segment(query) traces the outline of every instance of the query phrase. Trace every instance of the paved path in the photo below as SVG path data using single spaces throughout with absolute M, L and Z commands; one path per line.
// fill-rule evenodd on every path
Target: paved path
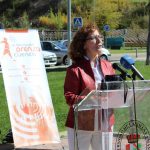
M 135 53 L 130 53 L 127 55 L 131 56 L 134 60 L 142 60 L 140 61 L 145 60 L 146 60 L 146 53 L 141 53 L 137 54 L 137 57 Z M 124 55 L 126 54 L 111 54 L 110 61 L 120 61 L 120 58 Z
M 137 57 L 135 53 L 129 53 L 129 57 L 130 55 L 133 59 L 138 60 L 143 60 L 141 61 L 146 60 L 146 53 L 141 53 L 137 54 Z M 62 65 L 58 66 L 53 66 L 45 68 L 47 69 L 47 72 L 55 70 L 59 68 L 59 70 L 63 70 L 62 71 L 66 69 L 67 66 Z M 111 62 L 118 61 L 120 61 L 120 58 L 125 54 L 111 54 L 110 59 Z M 0 66 L 0 73 L 2 73 L 1 68 Z
M 46 144 L 33 146 L 21 148 L 16 148 L 16 149 L 14 148 L 14 144 L 12 143 L 4 144 L 0 144 L 0 150 L 70 150 L 68 148 L 68 142 L 66 134 L 66 132 L 62 132 L 60 133 L 61 143 L 59 144 Z
M 66 134 L 66 132 L 62 132 L 64 133 L 60 133 L 61 143 L 62 144 L 53 145 L 55 144 L 51 145 L 53 144 L 46 144 L 34 146 L 31 147 L 21 148 L 14 149 L 14 145 L 12 144 L 10 144 L 0 145 L 0 150 L 69 150 L 68 146 L 68 142 Z M 125 150 L 125 145 L 127 144 L 127 140 L 128 139 L 124 138 L 120 141 L 121 143 L 121 150 Z M 118 137 L 117 133 L 114 133 L 113 144 L 113 150 L 115 150 L 116 140 Z M 144 147 L 145 141 L 145 140 L 140 140 L 140 142 Z M 143 150 L 147 148 L 143 147 L 144 148 Z

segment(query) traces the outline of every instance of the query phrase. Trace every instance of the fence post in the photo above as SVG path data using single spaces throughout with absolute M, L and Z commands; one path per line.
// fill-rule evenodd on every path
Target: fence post
M 136 54 L 136 59 L 138 56 L 138 48 L 135 48 Z
M 43 29 L 42 32 L 42 39 L 44 42 L 45 38 L 44 40 L 45 33 Z

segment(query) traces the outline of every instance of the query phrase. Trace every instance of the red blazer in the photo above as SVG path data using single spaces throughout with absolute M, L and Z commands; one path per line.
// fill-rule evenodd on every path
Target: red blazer
M 94 74 L 91 67 L 90 61 L 85 59 L 81 59 L 83 60 L 78 61 L 78 63 L 72 65 L 67 68 L 66 76 L 64 86 L 64 93 L 66 100 L 67 103 L 70 107 L 67 119 L 66 124 L 67 127 L 74 128 L 74 113 L 73 106 L 76 102 L 80 100 L 82 98 L 79 96 L 88 86 L 89 92 L 95 89 L 95 81 Z M 88 113 L 84 112 L 83 112 L 80 119 L 82 120 L 78 121 L 79 122 L 83 121 L 82 122 L 84 126 L 84 124 L 83 122 L 85 122 L 85 125 L 83 128 L 86 130 L 93 130 L 94 128 L 93 124 L 89 125 L 91 124 L 89 123 L 94 121 L 94 112 L 90 110 L 88 114 L 92 114 L 87 116 L 85 115 Z M 99 60 L 100 67 L 102 72 L 103 76 L 108 75 L 112 75 L 116 73 L 112 67 L 111 63 L 105 60 Z M 114 116 L 112 113 L 111 116 L 110 115 L 109 120 L 110 126 L 114 124 Z M 87 123 L 87 119 L 84 118 L 88 118 L 89 121 Z M 89 126 L 86 125 L 88 124 Z

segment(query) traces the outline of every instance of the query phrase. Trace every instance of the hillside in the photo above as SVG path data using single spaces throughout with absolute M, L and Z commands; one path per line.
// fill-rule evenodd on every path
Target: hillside
M 12 16 L 13 18 L 17 17 L 17 19 L 21 15 L 26 11 L 30 19 L 36 18 L 36 17 L 46 13 L 48 12 L 50 8 L 53 8 L 54 13 L 55 12 L 59 11 L 56 9 L 58 9 L 58 5 L 61 0 L 31 0 L 33 1 L 29 0 L 0 0 L 0 14 L 5 14 L 7 16 Z M 0 17 L 2 17 L 1 15 Z
M 0 0 L 0 21 L 4 26 L 6 28 L 36 28 L 40 29 L 63 30 L 67 30 L 67 0 Z M 139 0 L 140 3 L 134 2 L 130 2 L 133 0 L 119 0 L 117 3 L 117 0 L 104 0 L 98 1 L 92 0 L 74 0 L 71 4 L 72 18 L 80 15 L 83 19 L 84 24 L 91 22 L 96 22 L 100 29 L 103 30 L 103 26 L 108 23 L 111 29 L 117 29 L 134 28 L 136 26 L 143 29 L 147 28 L 148 20 L 148 14 L 146 10 L 146 4 L 145 0 Z M 90 2 L 97 2 L 95 4 Z

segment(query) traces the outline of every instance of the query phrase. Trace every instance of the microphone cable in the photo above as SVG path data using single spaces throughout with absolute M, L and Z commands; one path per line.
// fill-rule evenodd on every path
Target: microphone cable
M 125 81 L 126 80 L 123 80 L 124 90 L 124 105 L 126 102 L 128 91 L 128 86 Z

